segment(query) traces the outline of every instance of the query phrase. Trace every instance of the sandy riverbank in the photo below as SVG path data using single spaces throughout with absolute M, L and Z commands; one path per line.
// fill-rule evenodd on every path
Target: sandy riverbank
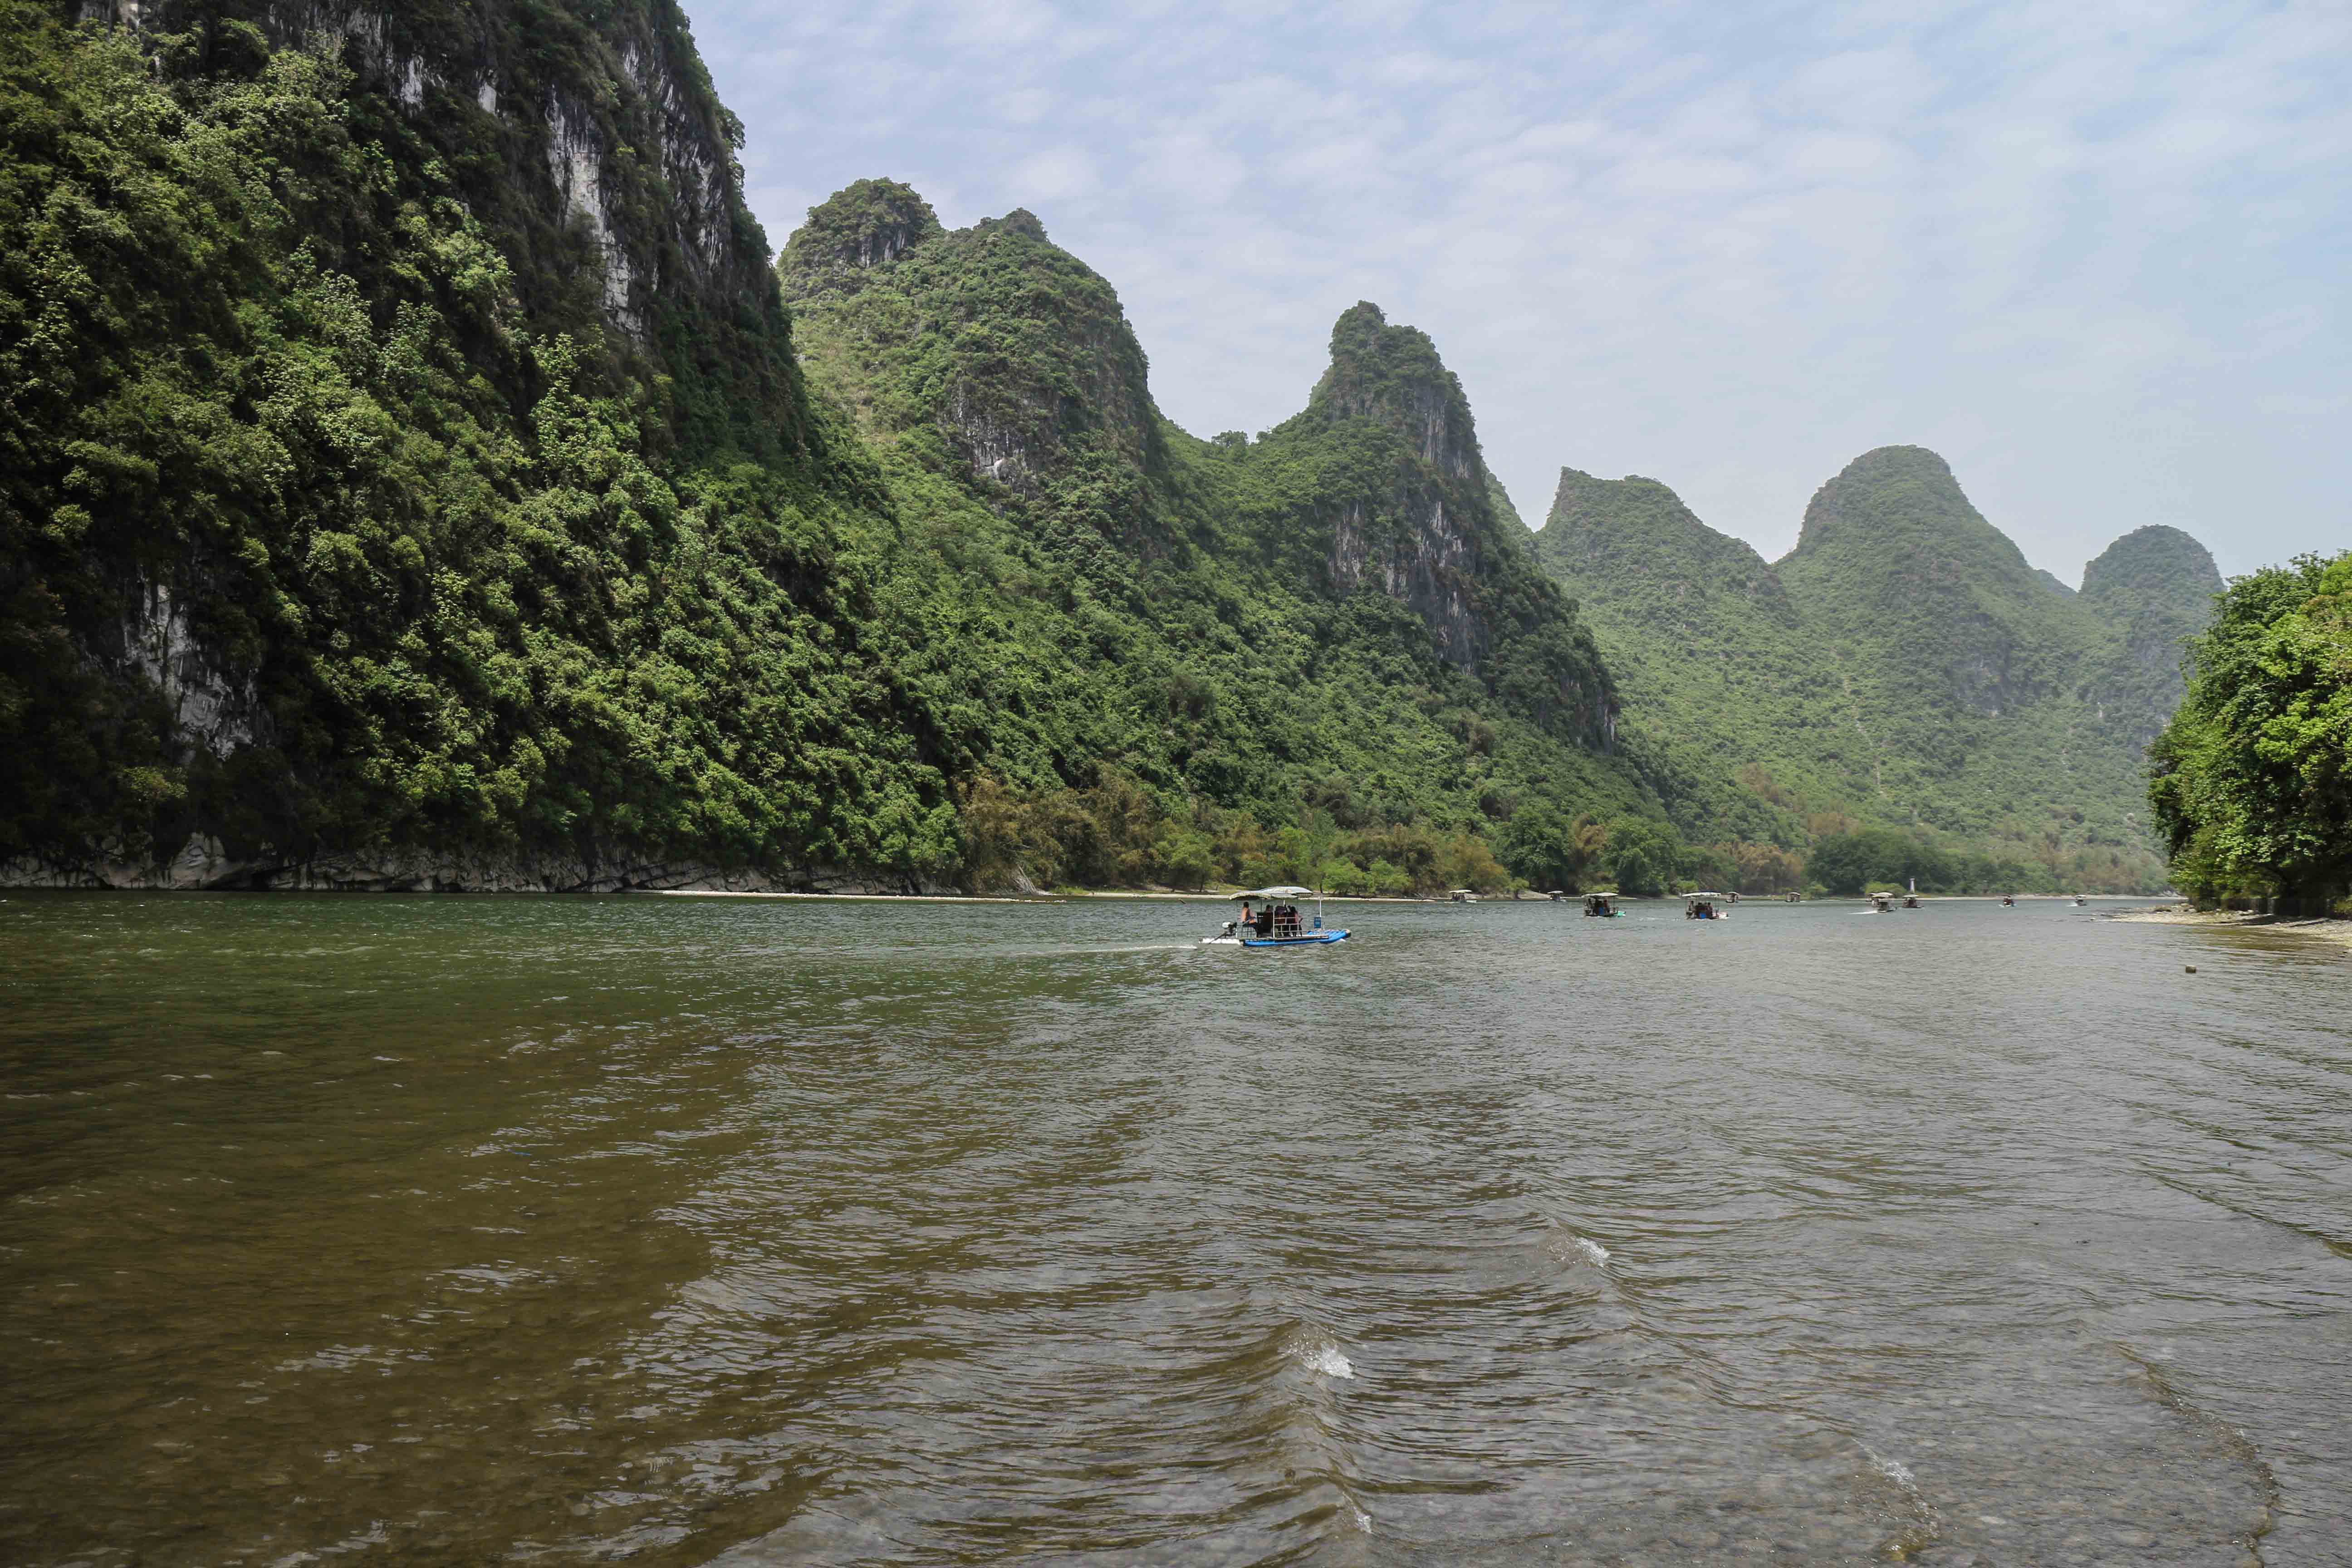
M 2116 912 L 2105 918 L 2134 922 L 2202 926 L 2253 928 L 2309 936 L 2352 950 L 2352 920 L 2331 918 L 2286 919 L 2230 910 L 2199 911 L 2187 906 L 2176 905 Z

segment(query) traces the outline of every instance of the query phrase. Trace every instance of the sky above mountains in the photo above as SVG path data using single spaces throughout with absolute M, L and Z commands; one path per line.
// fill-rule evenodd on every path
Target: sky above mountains
M 870 174 L 912 183 L 954 227 L 1022 205 L 1117 287 L 1149 354 L 1160 407 L 1194 434 L 1266 427 L 1302 407 L 1339 312 L 1361 298 L 1430 332 L 1472 398 L 1487 458 L 1532 525 L 1540 523 L 1561 466 L 1663 479 L 1705 520 L 1776 558 L 1791 545 L 1811 492 L 1867 447 L 1909 442 L 1940 451 L 1985 515 L 2068 583 L 2108 541 L 2149 521 L 2187 529 L 2233 574 L 2304 551 L 2352 545 L 2352 10 L 2341 5 L 1925 4 L 1628 6 L 1199 4 L 1085 8 L 1034 0 L 809 0 L 791 7 L 689 0 L 697 37 L 723 99 L 746 121 L 748 192 L 775 246 L 832 190 Z

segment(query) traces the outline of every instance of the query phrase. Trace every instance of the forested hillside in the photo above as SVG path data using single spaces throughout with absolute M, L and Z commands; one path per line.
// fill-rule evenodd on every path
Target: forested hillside
M 776 258 L 740 200 L 740 126 L 717 100 L 673 4 L 257 6 L 145 5 L 116 18 L 0 2 L 0 880 L 176 886 L 919 888 L 1311 879 L 1345 891 L 1694 879 L 1796 887 L 1808 853 L 1856 839 L 1948 880 L 2139 887 L 2159 875 L 2136 796 L 2139 753 L 2179 694 L 2176 653 L 2219 584 L 2200 547 L 2170 529 L 2127 535 L 2068 595 L 1974 512 L 1938 458 L 1912 447 L 1867 454 L 1816 497 L 1797 551 L 1776 567 L 1703 525 L 1655 482 L 1567 474 L 1538 545 L 1483 463 L 1468 399 L 1428 338 L 1362 302 L 1338 316 L 1324 372 L 1276 429 L 1198 438 L 1163 418 L 1116 291 L 1022 210 L 951 233 L 906 185 L 863 180 L 815 208 Z
M 803 384 L 789 312 L 731 159 L 740 131 L 712 95 L 678 11 L 656 0 L 593 11 L 486 2 L 467 9 L 259 7 L 241 18 L 161 5 L 123 27 L 15 2 L 0 32 L 0 859 L 13 879 L 330 886 L 939 885 L 1021 879 L 1131 881 L 1322 870 L 1373 887 L 1501 879 L 1486 847 L 1521 810 L 1657 817 L 1657 803 L 1611 745 L 1612 689 L 1588 636 L 1496 506 L 1462 393 L 1421 334 L 1350 310 L 1305 413 L 1261 439 L 1194 440 L 1159 417 L 1115 295 L 1023 214 L 947 236 L 910 192 L 869 183 L 820 210 L 783 259 L 817 388 Z
M 1777 564 L 1706 527 L 1654 480 L 1601 480 L 1567 469 L 1538 547 L 1561 583 L 1582 602 L 1623 689 L 1628 749 L 1663 761 L 1652 769 L 1677 811 L 1771 812 L 1780 832 L 1797 824 L 1808 843 L 1869 834 L 1884 880 L 1929 863 L 1952 885 L 2142 889 L 2164 876 L 2141 799 L 2145 746 L 2179 700 L 2183 640 L 2201 624 L 2221 581 L 2203 548 L 2173 529 L 2140 529 L 2093 563 L 2079 596 L 2036 570 L 1970 506 L 1943 460 L 1919 447 L 1890 447 L 1865 454 L 1815 495 L 1795 551 Z M 1723 799 L 1735 787 L 1755 804 Z
M 1511 817 L 1656 813 L 1630 768 L 1612 755 L 1614 694 L 1589 636 L 1534 561 L 1524 527 L 1497 513 L 1465 398 L 1425 337 L 1360 303 L 1335 324 L 1330 363 L 1297 416 L 1265 435 L 1197 439 L 1166 422 L 1150 401 L 1144 357 L 1108 283 L 1055 245 L 1025 211 L 949 234 L 916 192 L 887 181 L 864 181 L 820 205 L 786 246 L 780 267 L 814 389 L 845 414 L 874 457 L 896 528 L 877 548 L 892 624 L 926 629 L 919 658 L 951 663 L 982 704 L 967 850 L 979 873 L 1192 884 L 1207 877 L 1316 877 L 1339 888 L 1389 889 L 1503 879 L 1487 849 Z

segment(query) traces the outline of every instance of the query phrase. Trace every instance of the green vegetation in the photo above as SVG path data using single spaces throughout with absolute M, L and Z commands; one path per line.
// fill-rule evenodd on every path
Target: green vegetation
M 1877 888 L 1916 886 L 1922 892 L 1979 894 L 2020 892 L 2053 893 L 2064 890 L 2047 867 L 1951 852 L 1919 836 L 1883 827 L 1827 836 L 1815 846 L 1807 862 L 1807 873 L 1824 893 L 1854 896 Z
M 499 132 L 468 103 L 445 116 L 398 117 L 330 53 L 269 47 L 242 23 L 151 35 L 70 26 L 18 3 L 0 30 L 0 370 L 10 391 L 0 431 L 0 856 L 166 855 L 194 830 L 291 857 L 349 843 L 690 853 L 731 865 L 803 857 L 921 870 L 952 859 L 954 821 L 929 709 L 861 644 L 869 588 L 840 562 L 841 489 L 805 443 L 780 301 L 755 258 L 751 291 L 712 301 L 676 292 L 648 348 L 607 335 L 589 289 L 519 273 L 515 258 L 580 238 L 556 227 L 492 229 L 457 170 L 498 153 Z M 658 347 L 666 336 L 716 349 L 717 368 Z M 460 148 L 425 141 L 471 126 L 482 142 Z
M 2264 898 L 2288 911 L 2323 912 L 2352 889 L 2352 552 L 2327 558 L 2310 556 L 2231 582 L 2208 630 L 2194 640 L 2187 700 L 2153 747 L 2149 798 L 2168 844 L 2178 885 L 2203 902 Z
M 2150 525 L 2122 536 L 2085 567 L 2080 601 L 2122 637 L 2122 658 L 2106 663 L 2105 699 L 2123 721 L 2131 739 L 2145 748 L 2179 708 L 2186 691 L 2182 670 L 2186 647 L 2211 621 L 2223 584 L 2209 552 L 2190 536 L 2169 527 Z
M 1465 400 L 1424 336 L 1359 304 L 1334 327 L 1331 365 L 1301 415 L 1259 437 L 1194 438 L 1160 418 L 1147 391 L 1144 359 L 1110 287 L 1021 212 L 949 234 L 907 186 L 866 180 L 814 209 L 779 262 L 814 391 L 851 421 L 874 459 L 895 526 L 873 541 L 881 603 L 894 626 L 933 628 L 906 657 L 979 696 L 965 820 L 969 880 L 1171 885 L 1287 879 L 1382 893 L 1504 885 L 1549 871 L 1553 845 L 1528 825 L 1657 810 L 1630 767 L 1603 752 L 1612 692 L 1589 636 L 1530 556 L 1524 529 L 1496 512 Z
M 154 862 L 200 834 L 255 865 L 360 848 L 748 868 L 785 879 L 838 867 L 898 882 L 1170 881 L 1278 873 L 1387 889 L 1510 881 L 1488 847 L 1520 805 L 1633 818 L 1659 809 L 1633 769 L 1606 752 L 1612 693 L 1589 637 L 1495 505 L 1464 400 L 1425 338 L 1360 306 L 1341 320 L 1332 369 L 1304 414 L 1260 439 L 1195 440 L 1160 418 L 1115 294 L 1022 213 L 950 237 L 904 187 L 869 181 L 818 212 L 784 256 L 816 389 L 803 385 L 787 310 L 729 163 L 733 131 L 671 9 L 519 12 L 464 59 L 430 54 L 427 20 L 395 7 L 378 44 L 273 38 L 238 21 L 109 30 L 19 2 L 0 34 L 0 357 L 10 387 L 0 426 L 0 862 Z M 417 72 L 393 68 L 394 46 L 426 50 Z
M 254 877 L 336 854 L 571 867 L 554 880 L 628 882 L 646 867 L 919 887 L 1300 880 L 1344 891 L 1804 885 L 1804 858 L 1857 835 L 1864 876 L 1907 855 L 1953 884 L 2138 886 L 2157 866 L 2116 791 L 2167 694 L 2160 654 L 2197 622 L 2194 542 L 2144 529 L 2095 563 L 2078 605 L 2029 573 L 1927 453 L 1874 452 L 1822 491 L 1797 553 L 1777 570 L 1696 522 L 1661 485 L 1567 475 L 1539 552 L 1481 459 L 1467 397 L 1426 336 L 1361 303 L 1342 313 L 1304 410 L 1270 431 L 1197 439 L 1162 418 L 1115 290 L 1021 211 L 950 233 L 907 186 L 863 180 L 815 208 L 772 267 L 732 160 L 740 138 L 666 0 L 501 11 L 467 37 L 402 0 L 371 31 L 286 35 L 287 16 L 149 7 L 142 30 L 74 23 L 63 6 L 0 1 L 0 864 L 43 873 L 160 863 L 187 846 Z
M 2163 869 L 2138 807 L 2140 750 L 2179 696 L 2178 653 L 2221 584 L 2204 550 L 2177 530 L 2140 529 L 2093 563 L 2079 597 L 2038 572 L 1967 502 L 1942 460 L 1917 447 L 1867 453 L 1814 497 L 1797 550 L 1776 565 L 1703 524 L 1664 485 L 1636 477 L 1610 482 L 1568 469 L 1538 544 L 1547 563 L 1585 609 L 1623 694 L 1625 746 L 1680 822 L 1717 825 L 1812 860 L 1811 882 L 1835 889 L 1916 877 L 1933 890 L 2143 890 L 2160 886 Z

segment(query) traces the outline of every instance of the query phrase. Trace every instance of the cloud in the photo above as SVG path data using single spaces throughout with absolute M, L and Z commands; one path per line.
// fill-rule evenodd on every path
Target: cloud
M 1472 395 L 1488 458 L 1534 521 L 1561 465 L 1664 479 L 1711 521 L 1774 552 L 1790 543 L 1811 490 L 1867 446 L 1913 440 L 1944 451 L 1981 510 L 2062 575 L 2127 528 L 2165 521 L 2200 535 L 2232 572 L 2343 540 L 2352 451 L 2340 438 L 2352 354 L 2341 261 L 2352 239 L 2352 12 L 2178 0 L 2057 7 L 2015 0 L 1642 6 L 1156 3 L 1114 9 L 1036 0 L 817 0 L 786 10 L 719 0 L 692 13 L 720 93 L 747 122 L 751 196 L 776 244 L 826 192 L 868 174 L 908 179 L 956 226 L 1025 205 L 1122 292 L 1170 416 L 1194 431 L 1265 427 L 1300 407 L 1338 311 L 1364 296 L 1430 331 Z
M 1092 160 L 1083 152 L 1072 147 L 1048 149 L 1023 159 L 1014 170 L 1018 187 L 1033 193 L 1036 203 L 1050 203 L 1084 195 L 1097 185 L 1097 178 Z

